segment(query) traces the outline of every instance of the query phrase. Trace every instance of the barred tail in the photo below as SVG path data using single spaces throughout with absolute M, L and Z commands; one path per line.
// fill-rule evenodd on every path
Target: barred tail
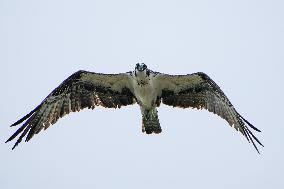
M 150 134 L 155 133 L 157 134 L 162 132 L 162 130 L 159 122 L 158 115 L 156 108 L 155 109 L 149 110 L 144 110 L 144 112 L 142 114 L 142 132 L 146 132 L 146 134 Z

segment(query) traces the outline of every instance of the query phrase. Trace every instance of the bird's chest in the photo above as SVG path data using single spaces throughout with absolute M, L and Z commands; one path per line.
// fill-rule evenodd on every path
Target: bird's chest
M 155 101 L 156 97 L 155 91 L 153 86 L 151 82 L 149 82 L 145 84 L 143 84 L 135 82 L 134 85 L 134 92 L 136 97 L 139 102 L 139 104 L 144 106 L 150 108 L 153 106 L 153 102 Z

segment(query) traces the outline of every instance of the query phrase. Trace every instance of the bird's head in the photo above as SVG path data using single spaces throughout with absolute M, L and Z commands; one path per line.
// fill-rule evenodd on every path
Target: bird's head
M 141 63 L 137 63 L 135 69 L 136 72 L 143 72 L 147 69 L 147 65 L 143 63 L 139 64 Z
M 144 80 L 148 77 L 149 77 L 150 72 L 149 71 L 147 68 L 147 66 L 143 63 L 139 64 L 141 63 L 137 63 L 135 67 L 134 73 L 135 77 L 139 80 Z

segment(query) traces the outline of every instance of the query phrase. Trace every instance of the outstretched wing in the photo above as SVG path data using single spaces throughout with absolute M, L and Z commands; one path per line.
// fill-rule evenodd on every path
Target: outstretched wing
M 164 104 L 169 105 L 174 107 L 189 108 L 205 109 L 216 114 L 224 119 L 232 126 L 239 131 L 246 137 L 249 142 L 251 141 L 258 153 L 260 152 L 255 144 L 254 140 L 262 146 L 261 142 L 257 139 L 246 125 L 259 132 L 261 131 L 255 127 L 245 119 L 236 111 L 234 107 L 226 96 L 217 84 L 204 73 L 199 72 L 194 74 L 186 75 L 177 75 L 157 74 L 156 79 L 157 83 L 161 88 L 161 99 Z
M 45 98 L 42 103 L 28 114 L 10 126 L 15 126 L 23 122 L 25 123 L 5 142 L 8 142 L 12 140 L 20 134 L 21 134 L 14 146 L 13 149 L 18 145 L 27 134 L 26 141 L 29 141 L 34 135 L 39 133 L 42 129 L 46 129 L 60 118 L 71 112 L 79 111 L 85 108 L 93 109 L 97 106 L 102 106 L 108 108 L 117 108 L 135 103 L 136 101 L 133 95 L 133 90 L 130 84 L 131 73 L 115 74 L 102 74 L 83 71 L 78 71 L 70 76 L 64 81 Z

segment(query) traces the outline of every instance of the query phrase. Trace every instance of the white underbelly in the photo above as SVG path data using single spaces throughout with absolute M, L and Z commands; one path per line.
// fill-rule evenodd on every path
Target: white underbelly
M 156 98 L 155 92 L 154 92 L 153 88 L 149 85 L 145 86 L 136 86 L 135 89 L 135 95 L 137 99 L 141 104 L 142 105 L 146 107 L 146 108 L 150 108 L 152 107 L 154 102 Z

